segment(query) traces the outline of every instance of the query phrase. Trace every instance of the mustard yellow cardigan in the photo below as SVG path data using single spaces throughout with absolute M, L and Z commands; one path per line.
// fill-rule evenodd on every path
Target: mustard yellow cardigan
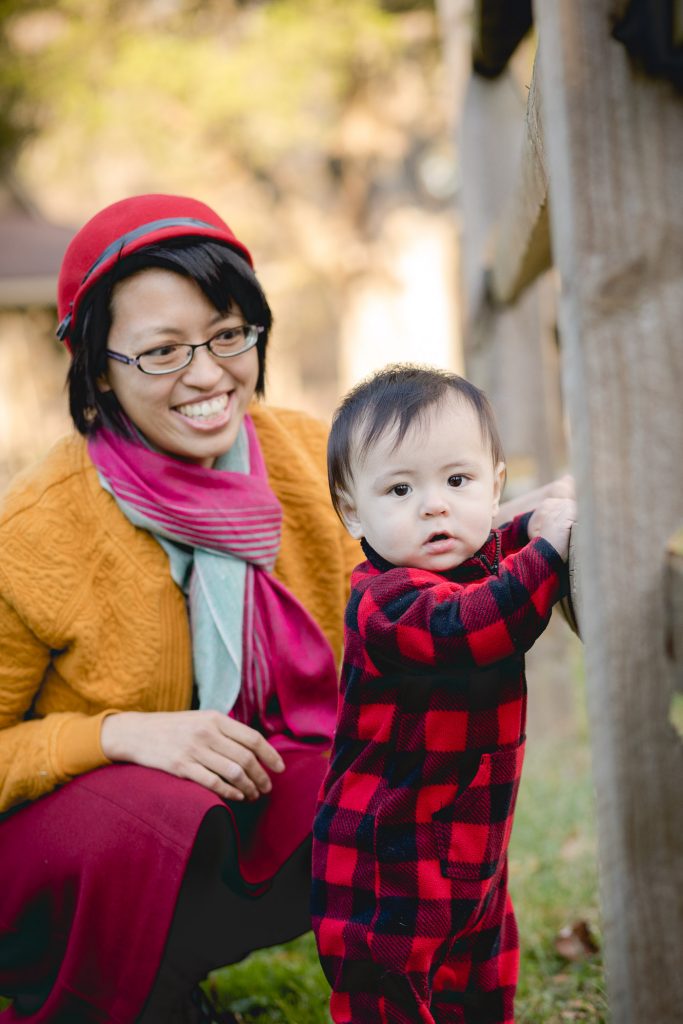
M 192 689 L 190 635 L 183 594 L 170 577 L 166 553 L 150 534 L 131 525 L 100 485 L 83 438 L 74 434 L 57 443 L 42 462 L 16 479 L 0 506 L 0 811 L 38 797 L 74 776 L 106 763 L 99 740 L 102 717 L 111 710 L 164 711 L 189 708 Z M 327 488 L 325 462 L 326 429 L 320 422 L 302 414 L 255 404 L 251 409 L 272 487 L 284 509 L 282 545 L 274 572 L 318 621 L 339 660 L 349 573 L 361 557 L 358 545 L 347 536 L 332 509 Z

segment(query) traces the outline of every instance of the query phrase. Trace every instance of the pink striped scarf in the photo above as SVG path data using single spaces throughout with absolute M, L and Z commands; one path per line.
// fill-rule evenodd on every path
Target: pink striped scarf
M 247 416 L 234 447 L 211 468 L 184 462 L 102 428 L 89 442 L 89 452 L 103 484 L 132 523 L 151 532 L 168 553 L 173 577 L 188 595 L 194 667 L 201 707 L 212 707 L 231 712 L 242 721 L 259 724 L 267 735 L 281 735 L 280 748 L 314 740 L 329 741 L 334 725 L 337 696 L 336 672 L 332 650 L 322 631 L 297 599 L 271 575 L 280 545 L 282 510 L 268 483 L 265 466 L 253 422 Z

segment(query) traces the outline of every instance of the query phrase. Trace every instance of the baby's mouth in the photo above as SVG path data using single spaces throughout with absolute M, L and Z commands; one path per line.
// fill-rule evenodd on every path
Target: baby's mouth
M 452 536 L 448 533 L 442 532 L 432 534 L 428 539 L 427 542 L 429 544 L 441 541 L 450 540 Z

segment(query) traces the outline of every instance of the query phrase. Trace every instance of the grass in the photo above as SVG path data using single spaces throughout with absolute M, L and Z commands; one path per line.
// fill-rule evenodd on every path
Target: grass
M 522 944 L 522 960 L 516 1010 L 516 1024 L 563 1024 L 572 1020 L 604 1024 L 608 1021 L 602 962 L 599 954 L 570 962 L 560 956 L 555 948 L 555 939 L 561 929 L 584 920 L 600 945 L 600 927 L 597 897 L 596 863 L 592 795 L 587 751 L 567 742 L 554 747 L 553 753 L 530 749 L 519 799 L 510 857 L 511 889 L 516 908 Z
M 312 934 L 309 933 L 285 945 L 254 953 L 240 964 L 214 972 L 205 987 L 218 1006 L 229 1009 L 245 1024 L 328 1024 L 330 1018 L 327 1010 L 329 990 L 319 965 Z
M 593 799 L 581 685 L 577 680 L 578 729 L 565 738 L 543 738 L 529 741 L 510 854 L 510 884 L 519 922 L 522 947 L 521 975 L 516 1006 L 516 1024 L 567 1024 L 572 1021 L 605 1024 L 609 1021 L 604 985 L 602 959 L 599 953 L 570 963 L 555 950 L 555 938 L 563 927 L 584 920 L 600 944 Z M 318 965 L 311 934 L 288 944 L 251 955 L 245 962 L 214 972 L 206 985 L 219 1006 L 232 1009 L 242 1024 L 329 1024 L 327 984 Z

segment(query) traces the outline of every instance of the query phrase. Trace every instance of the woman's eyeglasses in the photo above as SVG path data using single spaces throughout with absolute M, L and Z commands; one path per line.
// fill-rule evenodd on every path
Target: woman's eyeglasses
M 255 346 L 264 327 L 256 325 L 240 325 L 222 331 L 208 341 L 197 345 L 187 344 L 166 344 L 149 350 L 136 357 L 130 357 L 107 349 L 106 353 L 110 358 L 129 365 L 134 365 L 144 374 L 157 375 L 175 372 L 185 368 L 192 362 L 196 350 L 206 346 L 214 357 L 221 359 L 229 358 L 241 355 Z

